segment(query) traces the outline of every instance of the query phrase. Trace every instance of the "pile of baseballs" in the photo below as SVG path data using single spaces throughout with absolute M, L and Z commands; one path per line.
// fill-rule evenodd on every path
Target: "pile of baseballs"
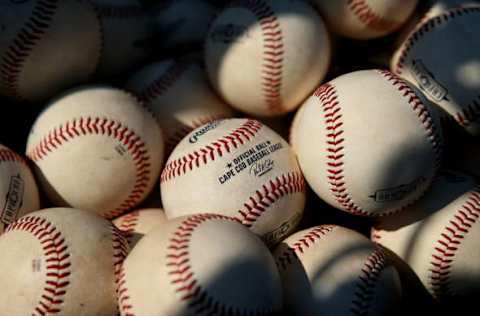
M 445 0 L 311 0 L 175 0 L 142 1 L 134 0 L 35 0 L 0 2 L 0 95 L 3 106 L 36 113 L 25 140 L 0 134 L 0 210 L 0 315 L 132 316 L 417 315 L 425 308 L 432 314 L 472 307 L 480 291 L 480 189 L 476 182 L 480 172 L 480 9 L 479 1 Z M 14 124 L 25 124 L 21 117 L 13 117 Z

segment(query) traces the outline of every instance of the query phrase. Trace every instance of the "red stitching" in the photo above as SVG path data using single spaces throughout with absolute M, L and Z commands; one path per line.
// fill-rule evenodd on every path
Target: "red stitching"
M 5 89 L 4 93 L 9 96 L 22 100 L 24 99 L 18 90 L 18 85 L 19 77 L 22 72 L 23 66 L 33 49 L 45 34 L 50 26 L 54 15 L 58 7 L 58 0 L 40 0 L 36 1 L 30 17 L 26 22 L 8 48 L 1 61 L 0 70 L 3 88 Z
M 480 117 L 480 95 L 478 95 L 471 103 L 467 105 L 461 110 L 454 115 L 454 119 L 462 126 L 466 127 L 470 125 L 472 122 L 476 122 Z
M 185 62 L 176 62 L 165 70 L 162 75 L 158 77 L 141 90 L 138 94 L 140 100 L 148 104 L 155 98 L 161 95 L 167 91 L 185 72 L 191 65 L 191 62 Z
M 262 214 L 267 211 L 270 206 L 283 197 L 287 195 L 301 192 L 305 192 L 306 188 L 304 179 L 301 173 L 297 172 L 292 172 L 290 173 L 284 174 L 264 184 L 260 190 L 256 190 L 255 194 L 248 198 L 244 204 L 244 208 L 238 211 L 239 214 L 236 218 L 247 227 L 251 227 Z
M 99 15 L 104 17 L 113 18 L 133 18 L 140 17 L 144 15 L 144 10 L 141 6 L 137 5 L 110 5 L 94 4 L 95 8 L 96 8 Z
M 140 215 L 140 212 L 137 210 L 125 215 L 121 217 L 121 222 L 118 226 L 119 229 L 123 234 L 127 240 L 129 244 L 131 244 L 133 236 L 134 236 L 135 229 L 138 223 Z
M 356 289 L 352 301 L 352 306 L 350 309 L 353 315 L 367 315 L 371 304 L 374 298 L 373 290 L 375 287 L 381 271 L 385 268 L 386 257 L 382 250 L 377 246 L 375 251 L 368 257 L 362 269 L 362 274 L 358 278 Z M 337 226 L 333 225 L 322 225 L 309 229 L 306 233 L 299 237 L 293 245 L 288 247 L 276 258 L 276 262 L 279 269 L 286 270 L 288 266 L 299 260 L 299 256 L 304 253 L 309 248 L 324 237 L 334 231 Z
M 435 169 L 438 170 L 441 164 L 443 150 L 440 139 L 440 135 L 438 130 L 429 111 L 411 88 L 407 85 L 405 81 L 391 72 L 384 70 L 378 70 L 378 72 L 388 80 L 393 86 L 397 88 L 408 101 L 414 111 L 417 115 L 425 129 L 427 136 L 431 143 L 435 154 Z
M 474 13 L 480 12 L 480 7 L 459 7 L 450 10 L 442 14 L 436 16 L 430 19 L 423 20 L 410 35 L 402 46 L 399 59 L 398 60 L 394 67 L 394 72 L 399 75 L 401 75 L 403 71 L 407 57 L 407 56 L 415 44 L 417 42 L 426 34 L 442 24 L 447 22 L 456 17 L 461 16 L 465 14 Z
M 136 133 L 120 122 L 106 118 L 94 117 L 79 117 L 53 128 L 43 138 L 27 155 L 32 161 L 37 162 L 45 159 L 47 155 L 60 147 L 64 144 L 75 138 L 86 135 L 102 135 L 114 138 L 119 142 L 126 147 L 132 157 L 136 171 L 135 182 L 132 190 L 127 198 L 116 208 L 106 213 L 105 217 L 110 219 L 120 215 L 137 204 L 147 189 L 151 174 L 151 162 L 145 144 Z
M 395 73 L 399 75 L 403 73 L 405 65 L 408 55 L 416 43 L 425 35 L 437 27 L 457 17 L 467 14 L 474 14 L 480 12 L 480 7 L 456 7 L 444 13 L 431 18 L 424 17 L 418 26 L 410 35 L 402 46 L 399 57 L 393 68 Z M 470 103 L 463 106 L 461 110 L 453 115 L 458 124 L 465 127 L 469 126 L 472 122 L 476 122 L 480 117 L 480 95 L 476 95 Z
M 295 260 L 299 260 L 299 255 L 302 254 L 316 242 L 322 239 L 326 235 L 330 233 L 335 229 L 336 225 L 321 225 L 310 229 L 304 234 L 298 238 L 296 242 L 292 246 L 288 246 L 283 253 L 277 256 L 276 260 L 277 266 L 283 270 L 287 269 L 288 265 L 292 264 Z
M 374 11 L 369 5 L 367 1 L 363 0 L 348 0 L 347 4 L 349 8 L 358 19 L 364 24 L 370 28 L 379 31 L 396 29 L 401 23 L 394 21 L 388 20 L 376 13 Z
M 369 310 L 375 297 L 374 290 L 377 284 L 381 271 L 385 268 L 387 260 L 386 256 L 382 250 L 377 247 L 373 253 L 368 257 L 362 269 L 362 274 L 358 278 L 354 296 L 350 310 L 353 315 L 361 316 L 369 314 Z
M 210 115 L 192 120 L 188 125 L 180 123 L 180 126 L 170 135 L 166 141 L 166 152 L 171 152 L 180 141 L 187 135 L 194 130 L 208 123 L 218 120 L 227 118 L 227 115 L 223 114 L 217 114 L 213 115 Z
M 249 119 L 239 127 L 225 136 L 200 149 L 194 151 L 172 161 L 166 164 L 162 172 L 160 179 L 161 183 L 165 182 L 200 167 L 203 163 L 205 165 L 210 161 L 214 161 L 218 155 L 218 157 L 222 157 L 225 150 L 228 154 L 232 149 L 231 147 L 236 148 L 246 142 L 251 141 L 263 126 L 259 121 Z
M 314 95 L 320 99 L 322 106 L 327 132 L 327 175 L 331 193 L 339 204 L 347 211 L 355 215 L 367 216 L 374 215 L 369 212 L 362 209 L 354 202 L 347 189 L 345 181 L 343 165 L 344 151 L 344 132 L 343 128 L 342 111 L 335 87 L 330 84 L 324 84 L 315 91 Z M 397 88 L 408 101 L 412 108 L 419 118 L 426 131 L 427 136 L 431 143 L 435 154 L 435 168 L 438 169 L 441 163 L 442 149 L 439 139 L 438 131 L 428 110 L 410 87 L 400 78 L 388 71 L 379 70 L 378 73 L 387 79 L 393 86 Z M 409 205 L 406 205 L 399 208 L 377 215 L 380 216 L 387 216 L 402 210 Z
M 327 131 L 327 179 L 330 186 L 330 190 L 338 203 L 347 211 L 353 214 L 366 216 L 371 214 L 363 210 L 354 203 L 348 191 L 344 178 L 343 160 L 344 154 L 344 136 L 343 125 L 341 109 L 336 90 L 331 84 L 324 84 L 314 92 L 314 96 L 319 98 L 321 102 Z
M 120 282 L 122 281 L 122 269 L 123 263 L 128 254 L 130 249 L 129 245 L 129 241 L 125 238 L 120 230 L 112 224 L 110 223 L 111 230 L 112 236 L 113 254 L 114 262 L 114 272 L 116 288 L 116 294 L 119 299 Z
M 374 227 L 372 227 L 371 233 L 371 237 L 372 241 L 376 243 L 380 243 L 380 241 L 382 237 L 380 232 Z
M 133 305 L 131 301 L 130 302 L 131 298 L 128 292 L 128 288 L 126 284 L 126 275 L 125 270 L 123 264 L 120 268 L 120 271 L 118 277 L 118 287 L 117 291 L 118 295 L 118 301 L 120 310 L 122 315 L 125 316 L 136 316 L 133 313 L 132 308 L 133 310 Z
M 480 188 L 476 187 L 469 195 L 467 201 L 459 208 L 454 216 L 449 220 L 449 224 L 445 227 L 439 238 L 435 247 L 430 264 L 430 268 L 431 274 L 430 278 L 432 293 L 435 297 L 440 299 L 446 296 L 451 296 L 454 294 L 450 284 L 451 268 L 458 249 L 473 225 L 476 224 L 480 216 Z
M 234 316 L 253 315 L 264 316 L 275 315 L 276 311 L 269 309 L 250 311 L 235 309 L 229 306 L 226 306 L 221 302 L 210 296 L 197 280 L 190 264 L 189 250 L 191 238 L 194 231 L 202 224 L 210 220 L 223 219 L 233 221 L 237 221 L 236 219 L 214 214 L 202 214 L 191 216 L 182 222 L 173 235 L 168 246 L 167 261 L 167 266 L 169 270 L 170 282 L 175 287 L 175 291 L 181 296 L 181 300 L 188 302 L 188 307 L 194 309 L 195 314 L 203 314 L 225 316 Z
M 27 165 L 27 163 L 24 158 L 13 151 L 5 147 L 4 148 L 0 148 L 0 162 L 17 162 L 22 164 Z
M 231 6 L 241 6 L 246 8 L 252 12 L 258 20 L 262 31 L 263 39 L 263 59 L 261 83 L 264 96 L 264 101 L 267 105 L 269 110 L 273 113 L 279 113 L 283 112 L 283 103 L 281 93 L 284 55 L 284 47 L 282 31 L 277 17 L 273 9 L 264 0 L 235 0 Z
M 53 224 L 42 218 L 30 216 L 26 216 L 18 220 L 7 227 L 5 234 L 16 231 L 24 231 L 30 233 L 40 241 L 43 249 L 46 264 L 46 281 L 44 286 L 44 290 L 37 305 L 32 312 L 32 315 L 48 315 L 61 313 L 61 306 L 70 283 L 69 278 L 71 273 L 70 268 L 71 264 L 68 246 L 62 234 Z

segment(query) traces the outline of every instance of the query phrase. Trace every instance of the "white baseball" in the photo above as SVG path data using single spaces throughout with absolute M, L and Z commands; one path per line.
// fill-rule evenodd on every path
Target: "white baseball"
M 7 226 L 18 218 L 30 212 L 38 210 L 40 207 L 39 195 L 35 179 L 25 159 L 10 149 L 0 144 L 0 236 Z
M 339 35 L 358 40 L 364 40 L 376 38 L 387 35 L 401 28 L 415 10 L 418 0 L 338 0 L 334 1 L 328 0 L 313 0 L 325 19 L 328 25 L 333 32 Z
M 234 217 L 264 239 L 267 244 L 273 244 L 290 234 L 301 219 L 305 202 L 305 183 L 294 154 L 285 140 L 270 129 L 257 121 L 249 119 L 227 119 L 213 122 L 198 128 L 185 137 L 173 151 L 161 175 L 161 195 L 164 208 L 168 218 L 205 212 L 209 212 Z
M 219 9 L 207 0 L 165 0 L 151 8 L 151 16 L 157 32 L 161 35 L 158 45 L 164 50 L 173 51 L 180 49 L 185 49 L 197 46 L 203 42 L 207 33 L 209 24 L 217 13 Z
M 126 89 L 134 93 L 153 110 L 164 132 L 167 153 L 171 152 L 176 145 L 191 131 L 213 120 L 232 117 L 234 113 L 232 109 L 211 90 L 204 68 L 195 58 L 184 58 L 177 60 L 171 59 L 149 65 L 134 75 L 126 85 Z
M 294 127 L 295 147 L 301 168 L 307 181 L 318 196 L 335 207 L 356 215 L 369 216 L 383 216 L 400 210 L 420 197 L 428 187 L 439 165 L 442 155 L 442 141 L 439 123 L 430 109 L 404 81 L 387 71 L 377 70 L 363 70 L 341 76 L 322 86 L 305 102 L 303 111 Z
M 0 282 L 4 287 L 0 295 L 0 302 L 2 306 L 2 313 L 6 315 L 92 315 L 113 316 L 117 315 L 116 296 L 116 285 L 120 272 L 121 265 L 128 251 L 128 244 L 119 231 L 108 221 L 86 211 L 62 208 L 53 208 L 35 212 L 21 218 L 7 227 L 6 231 L 0 238 L 0 250 L 2 257 L 0 264 Z
M 366 237 L 352 230 L 334 225 L 322 225 L 297 232 L 289 237 L 275 250 L 274 255 L 281 276 L 284 294 L 284 302 L 286 315 L 297 315 L 308 316 L 323 315 L 327 316 L 344 315 L 391 315 L 399 305 L 401 293 L 399 276 L 397 271 L 388 260 L 386 254 Z
M 38 178 L 40 186 L 55 206 L 69 206 L 94 211 L 109 219 L 122 214 L 132 208 L 144 199 L 154 186 L 159 174 L 163 159 L 163 140 L 161 132 L 153 116 L 131 95 L 119 89 L 99 86 L 90 86 L 69 91 L 51 103 L 39 116 L 32 127 L 27 144 L 27 155 L 34 163 L 34 170 Z
M 372 239 L 393 251 L 413 269 L 427 290 L 436 298 L 444 303 L 458 299 L 462 300 L 468 297 L 476 297 L 480 290 L 480 254 L 478 250 L 480 245 L 480 190 L 472 178 L 458 173 L 446 172 L 437 178 L 433 183 L 431 190 L 419 201 L 400 214 L 383 219 L 377 223 L 372 231 Z
M 480 49 L 480 40 L 476 34 L 477 30 L 480 29 L 480 6 L 472 7 L 467 6 L 452 9 L 425 19 L 420 23 L 396 51 L 391 61 L 391 68 L 393 72 L 417 86 L 431 101 L 439 106 L 445 111 L 461 126 L 474 135 L 480 135 L 480 125 L 478 121 L 480 114 L 480 63 L 476 62 L 477 53 Z
M 244 227 L 234 220 L 217 215 L 200 214 L 174 219 L 147 234 L 132 251 L 124 263 L 119 284 L 119 305 L 122 316 L 180 315 L 185 316 L 210 315 L 247 315 L 254 316 L 275 315 L 281 310 L 282 298 L 280 279 L 272 256 L 264 244 Z
M 138 0 L 93 0 L 92 2 L 96 8 L 102 24 L 103 40 L 102 57 L 99 64 L 97 72 L 101 77 L 110 78 L 121 75 L 132 70 L 137 67 L 148 58 L 152 50 L 150 41 L 153 35 L 153 30 L 149 23 L 146 12 L 141 5 Z
M 158 226 L 164 224 L 167 220 L 164 211 L 161 209 L 140 209 L 121 216 L 113 220 L 113 224 L 121 231 L 123 232 L 131 248 L 135 246 L 142 237 Z
M 329 35 L 321 18 L 307 2 L 299 0 L 266 0 L 252 1 L 233 1 L 212 23 L 205 44 L 205 61 L 211 82 L 220 95 L 231 105 L 237 109 L 252 115 L 267 116 L 280 115 L 295 109 L 325 76 L 330 63 L 331 48 Z
M 86 1 L 68 0 L 57 1 L 51 0 L 35 0 L 31 1 L 1 1 L 0 10 L 0 94 L 19 100 L 33 102 L 42 101 L 73 85 L 87 81 L 94 73 L 99 61 L 101 50 L 101 34 L 100 23 L 92 5 Z
M 444 13 L 450 9 L 460 7 L 472 6 L 476 6 L 480 5 L 479 1 L 471 0 L 473 1 L 465 0 L 426 0 L 419 3 L 416 10 L 412 15 L 409 20 L 402 28 L 399 33 L 394 42 L 394 46 L 395 50 L 402 44 L 421 22 L 425 20 Z M 387 67 L 390 63 L 391 59 L 391 53 L 388 59 Z

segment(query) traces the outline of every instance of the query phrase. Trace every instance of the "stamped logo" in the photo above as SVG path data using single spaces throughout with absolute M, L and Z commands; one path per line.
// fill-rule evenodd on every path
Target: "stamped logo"
M 223 173 L 218 179 L 219 183 L 223 184 L 244 171 L 248 170 L 249 174 L 255 177 L 262 177 L 275 168 L 275 161 L 269 156 L 275 152 L 284 148 L 282 143 L 273 143 L 268 140 L 257 144 L 242 152 L 237 155 L 230 161 L 226 165 L 226 167 Z
M 246 26 L 233 24 L 225 24 L 217 26 L 212 32 L 210 36 L 213 42 L 217 43 L 221 43 L 228 44 L 236 42 L 240 42 L 245 39 L 251 37 Z
M 449 91 L 437 81 L 435 80 L 434 76 L 426 67 L 420 59 L 416 59 L 412 61 L 412 66 L 410 71 L 415 80 L 418 84 L 422 91 L 423 91 L 432 98 L 436 101 L 441 101 L 445 99 Z
M 22 207 L 23 203 L 24 185 L 24 181 L 19 174 L 10 178 L 9 188 L 5 198 L 5 204 L 2 210 L 1 221 L 7 225 L 13 222 L 17 218 L 18 210 Z
M 281 224 L 279 227 L 272 231 L 267 233 L 260 238 L 269 246 L 273 246 L 277 241 L 284 239 L 289 232 L 295 227 L 298 225 L 302 217 L 302 213 L 298 213 L 294 214 L 291 218 Z
M 189 142 L 192 144 L 196 143 L 199 139 L 199 138 L 207 133 L 212 130 L 213 130 L 219 126 L 223 121 L 221 120 L 216 120 L 218 121 L 213 121 L 207 124 L 196 131 L 189 137 Z
M 372 198 L 376 202 L 380 203 L 385 202 L 396 201 L 404 199 L 407 195 L 416 190 L 422 183 L 427 180 L 423 177 L 415 180 L 410 183 L 401 185 L 391 188 L 382 189 L 378 190 L 373 194 L 368 197 Z

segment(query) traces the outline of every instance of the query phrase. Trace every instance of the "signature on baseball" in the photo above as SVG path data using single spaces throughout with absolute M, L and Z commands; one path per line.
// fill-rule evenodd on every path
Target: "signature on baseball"
M 256 177 L 260 177 L 264 175 L 270 171 L 274 168 L 274 161 L 271 159 L 264 159 L 266 160 L 257 162 L 250 167 L 250 174 L 256 176 Z

